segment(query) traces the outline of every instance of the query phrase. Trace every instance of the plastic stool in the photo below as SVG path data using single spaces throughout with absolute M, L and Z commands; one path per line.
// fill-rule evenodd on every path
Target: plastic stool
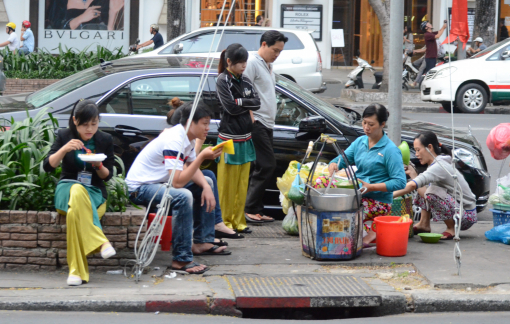
M 167 216 L 167 218 L 165 224 L 160 242 L 162 252 L 163 251 L 170 251 L 172 244 L 172 216 Z M 156 213 L 150 213 L 148 217 L 148 226 L 149 228 L 156 215 Z M 159 237 L 156 237 L 155 240 L 158 240 Z

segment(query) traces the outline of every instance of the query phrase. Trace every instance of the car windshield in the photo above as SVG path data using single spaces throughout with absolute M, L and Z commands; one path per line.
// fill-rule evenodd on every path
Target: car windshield
M 471 59 L 478 58 L 486 55 L 490 53 L 498 48 L 502 45 L 510 42 L 510 39 L 507 39 L 507 40 L 494 44 L 488 47 L 484 50 L 471 57 Z
M 276 75 L 276 83 L 284 88 L 288 89 L 296 95 L 302 99 L 308 102 L 313 106 L 317 108 L 322 112 L 335 119 L 343 123 L 348 124 L 349 120 L 347 113 L 343 109 L 335 107 L 335 106 L 327 102 L 322 100 L 317 96 L 311 92 L 303 88 L 297 84 L 279 75 Z
M 33 109 L 39 108 L 71 92 L 106 75 L 96 66 L 80 72 L 59 81 L 36 92 L 35 92 L 27 97 L 26 102 L 32 110 Z

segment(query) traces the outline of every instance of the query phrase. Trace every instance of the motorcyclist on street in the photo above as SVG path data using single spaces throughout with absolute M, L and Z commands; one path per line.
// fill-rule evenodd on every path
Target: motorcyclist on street
M 22 22 L 22 24 L 20 40 L 23 41 L 23 45 L 19 49 L 18 54 L 23 55 L 21 54 L 27 55 L 33 52 L 35 43 L 33 33 L 31 30 L 31 23 L 26 20 Z
M 164 43 L 163 38 L 159 32 L 159 26 L 156 24 L 151 24 L 150 27 L 150 32 L 153 36 L 153 38 L 137 46 L 137 50 L 144 47 L 154 44 L 154 50 L 165 44 Z
M 442 27 L 438 32 L 433 32 L 433 27 L 428 21 L 424 21 L 421 25 L 421 30 L 425 32 L 424 36 L 425 40 L 425 46 L 421 49 L 414 51 L 414 54 L 425 53 L 425 57 L 426 67 L 423 74 L 424 76 L 431 69 L 436 66 L 436 62 L 438 55 L 438 47 L 436 41 L 438 39 L 441 37 L 447 26 L 446 21 Z
M 475 49 L 472 47 L 468 48 L 466 52 L 467 52 L 467 56 L 470 57 L 486 49 L 487 47 L 484 43 L 483 45 L 483 40 L 481 37 L 477 37 L 474 41 L 475 45 L 477 49 Z
M 11 52 L 15 52 L 19 47 L 20 41 L 15 32 L 16 26 L 13 22 L 9 22 L 6 26 L 6 32 L 9 36 L 7 41 L 0 43 L 0 47 L 3 47 L 8 46 Z

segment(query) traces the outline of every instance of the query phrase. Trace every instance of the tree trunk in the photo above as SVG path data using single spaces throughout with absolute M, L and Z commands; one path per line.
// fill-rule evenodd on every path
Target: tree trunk
M 383 42 L 383 80 L 381 86 L 379 90 L 383 92 L 388 92 L 389 70 L 389 45 L 390 23 L 390 1 L 378 0 L 368 0 L 369 3 L 374 10 L 378 18 L 381 30 Z
M 185 0 L 167 0 L 167 42 L 185 33 L 185 27 L 186 29 L 185 20 Z
M 476 0 L 475 19 L 474 23 L 473 40 L 477 37 L 482 37 L 486 46 L 490 46 L 495 43 L 496 39 L 497 30 L 495 30 L 496 22 L 496 6 L 499 1 L 489 0 Z

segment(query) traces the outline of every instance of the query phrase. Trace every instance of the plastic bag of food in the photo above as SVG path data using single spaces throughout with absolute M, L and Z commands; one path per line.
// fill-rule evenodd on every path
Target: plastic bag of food
M 295 179 L 287 195 L 290 200 L 298 205 L 302 205 L 304 202 L 304 196 L 305 186 L 304 182 L 299 175 L 296 175 Z
M 300 164 L 296 161 L 290 161 L 289 166 L 286 171 L 281 178 L 277 178 L 277 186 L 281 193 L 286 197 L 290 189 L 295 178 L 298 173 L 298 164 Z
M 499 202 L 500 203 L 509 205 L 510 203 L 510 174 L 506 176 L 498 179 L 497 180 L 497 186 L 495 194 L 498 196 Z
M 283 210 L 284 214 L 288 214 L 288 211 L 291 205 L 292 205 L 291 201 L 286 198 L 282 193 L 280 193 L 279 198 L 282 208 L 282 212 Z
M 290 207 L 288 213 L 281 224 L 283 228 L 288 234 L 293 235 L 299 235 L 299 232 L 298 221 L 294 211 L 294 208 Z
M 322 162 L 318 162 L 313 176 L 311 182 L 314 183 L 318 177 L 323 176 L 327 176 L 329 175 L 328 164 Z M 303 179 L 308 179 L 309 174 L 313 166 L 313 162 L 309 162 L 302 167 L 300 174 Z
M 495 241 L 510 245 L 510 223 L 508 223 L 501 225 L 497 226 L 490 230 L 485 233 L 486 238 L 491 241 Z

